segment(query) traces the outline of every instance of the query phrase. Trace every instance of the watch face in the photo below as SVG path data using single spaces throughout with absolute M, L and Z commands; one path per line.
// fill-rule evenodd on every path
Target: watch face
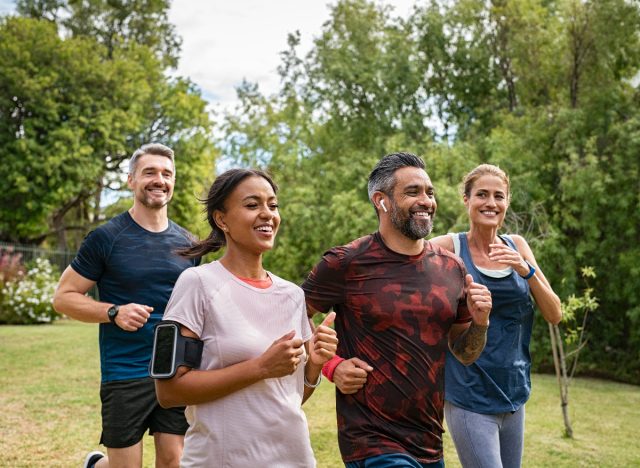
M 111 321 L 115 321 L 114 320 L 117 315 L 119 310 L 118 307 L 118 306 L 113 305 L 115 306 L 111 306 L 108 310 L 108 316 Z

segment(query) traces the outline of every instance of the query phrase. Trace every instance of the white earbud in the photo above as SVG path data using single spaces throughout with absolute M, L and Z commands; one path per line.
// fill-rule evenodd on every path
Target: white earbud
M 385 213 L 388 212 L 387 208 L 385 207 L 384 200 L 381 200 L 380 203 L 380 205 Z

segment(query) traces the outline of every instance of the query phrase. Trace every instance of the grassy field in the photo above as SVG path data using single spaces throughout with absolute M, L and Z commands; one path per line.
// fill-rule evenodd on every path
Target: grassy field
M 0 326 L 0 452 L 0 466 L 15 467 L 49 466 L 72 467 L 80 465 L 87 451 L 97 449 L 100 429 L 99 378 L 99 363 L 97 341 L 97 326 L 64 320 L 52 326 Z M 553 376 L 533 375 L 533 395 L 527 406 L 526 446 L 523 467 L 632 467 L 640 464 L 640 387 L 589 379 L 576 379 L 570 391 L 570 411 L 575 435 L 573 439 L 564 438 L 557 386 Z M 314 450 L 320 468 L 341 467 L 336 438 L 333 386 L 325 381 L 305 407 L 309 422 Z M 445 459 L 448 467 L 460 467 L 450 438 L 445 434 Z M 154 465 L 152 438 L 145 437 L 145 468 Z

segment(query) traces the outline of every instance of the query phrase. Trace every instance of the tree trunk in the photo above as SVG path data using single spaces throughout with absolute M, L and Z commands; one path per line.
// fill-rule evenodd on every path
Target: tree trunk
M 52 222 L 53 227 L 56 234 L 57 244 L 58 250 L 64 251 L 67 249 L 66 232 L 64 221 L 64 213 L 59 213 L 53 217 Z
M 558 325 L 548 324 L 549 328 L 555 369 L 560 391 L 561 406 L 565 428 L 566 437 L 573 438 L 573 432 L 568 412 L 569 399 L 568 394 L 569 381 L 563 344 Z

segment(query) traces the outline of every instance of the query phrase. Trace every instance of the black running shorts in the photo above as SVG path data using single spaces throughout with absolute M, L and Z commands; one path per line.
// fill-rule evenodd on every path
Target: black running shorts
M 101 383 L 100 395 L 102 403 L 102 432 L 100 443 L 109 448 L 124 448 L 134 445 L 140 441 L 148 428 L 150 436 L 155 432 L 184 435 L 189 426 L 184 415 L 184 407 L 164 409 L 159 405 L 156 397 L 154 380 L 150 378 L 135 379 L 106 382 Z

